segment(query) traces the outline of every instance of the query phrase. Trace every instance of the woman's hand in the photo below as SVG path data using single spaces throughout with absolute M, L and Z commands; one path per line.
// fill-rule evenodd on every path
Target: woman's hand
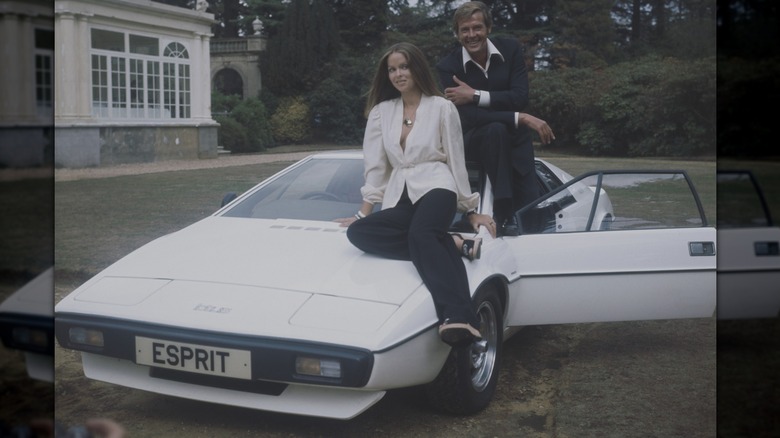
M 475 232 L 478 232 L 480 226 L 485 226 L 488 231 L 493 238 L 496 238 L 497 227 L 496 223 L 492 217 L 484 214 L 474 213 L 468 215 L 468 219 Z
M 341 227 L 348 227 L 353 223 L 357 221 L 359 219 L 355 216 L 350 216 L 352 217 L 340 218 L 334 219 L 334 222 L 339 222 Z

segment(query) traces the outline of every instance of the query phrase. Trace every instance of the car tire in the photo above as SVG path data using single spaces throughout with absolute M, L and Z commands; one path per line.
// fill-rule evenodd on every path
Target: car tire
M 459 415 L 469 415 L 477 413 L 487 407 L 494 395 L 499 374 L 503 339 L 503 311 L 497 291 L 493 288 L 486 288 L 477 293 L 474 300 L 481 323 L 482 341 L 467 346 L 452 348 L 446 361 L 436 379 L 426 386 L 426 391 L 429 401 L 433 407 L 447 413 Z

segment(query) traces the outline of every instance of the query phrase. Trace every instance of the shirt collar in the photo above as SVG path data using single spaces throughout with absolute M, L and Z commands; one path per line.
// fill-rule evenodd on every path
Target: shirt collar
M 498 50 L 489 38 L 487 39 L 488 51 L 488 59 L 487 63 L 486 68 L 489 66 L 490 60 L 495 54 L 504 62 L 504 58 L 500 51 Z M 475 65 L 480 66 L 471 57 L 468 51 L 462 46 L 463 67 L 465 72 L 468 61 L 469 62 L 473 62 Z

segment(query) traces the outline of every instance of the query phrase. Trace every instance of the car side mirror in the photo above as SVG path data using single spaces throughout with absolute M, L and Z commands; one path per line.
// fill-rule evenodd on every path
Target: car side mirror
M 237 194 L 233 192 L 228 192 L 230 193 L 225 194 L 223 198 L 222 199 L 220 208 L 225 206 L 234 200 L 238 197 Z

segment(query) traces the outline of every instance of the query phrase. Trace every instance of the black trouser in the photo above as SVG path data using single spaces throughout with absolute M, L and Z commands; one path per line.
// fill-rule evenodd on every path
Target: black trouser
M 527 129 L 522 130 L 516 129 L 510 130 L 504 123 L 495 122 L 470 130 L 464 135 L 465 145 L 465 155 L 467 160 L 479 162 L 490 179 L 494 200 L 494 214 L 500 223 L 516 211 L 531 202 L 539 196 L 538 186 L 535 179 L 533 146 Z
M 444 189 L 432 189 L 413 205 L 405 191 L 396 206 L 372 214 L 353 223 L 347 230 L 347 236 L 354 245 L 365 252 L 396 260 L 411 260 L 431 294 L 440 322 L 448 318 L 453 322 L 464 322 L 478 328 L 478 320 L 471 300 L 467 274 L 460 254 L 448 230 L 457 211 L 457 197 L 454 192 Z

